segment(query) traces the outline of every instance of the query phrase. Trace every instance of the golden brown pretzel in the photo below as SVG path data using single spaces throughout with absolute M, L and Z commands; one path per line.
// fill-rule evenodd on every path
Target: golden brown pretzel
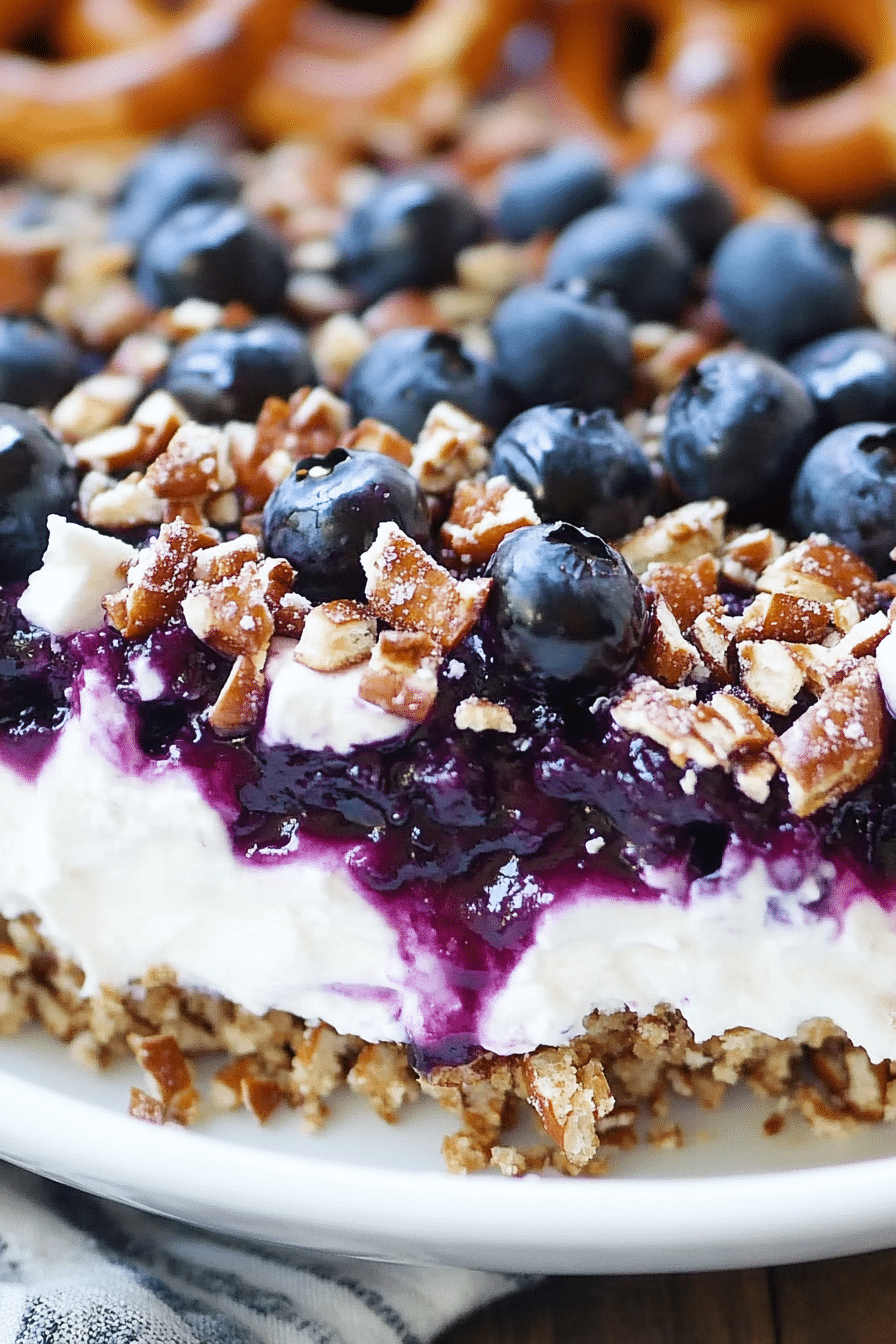
M 24 157 L 69 145 L 158 132 L 241 96 L 283 36 L 288 20 L 282 0 L 206 0 L 189 4 L 165 32 L 149 38 L 136 47 L 86 59 L 49 63 L 6 51 L 0 53 L 0 156 Z
M 244 108 L 250 129 L 269 139 L 310 132 L 338 141 L 389 147 L 395 129 L 416 126 L 425 140 L 427 128 L 438 134 L 469 95 L 488 78 L 509 28 L 530 2 L 524 0 L 422 0 L 406 20 L 379 20 L 328 11 L 325 6 L 293 4 L 293 31 L 250 94 Z M 71 55 L 114 50 L 171 29 L 172 17 L 150 0 L 67 0 L 55 29 L 61 49 Z
M 896 135 L 893 130 L 896 93 L 896 3 L 892 0 L 641 0 L 640 8 L 659 35 L 648 69 L 632 83 L 622 118 L 614 100 L 614 75 L 619 32 L 618 13 L 604 0 L 582 0 L 558 11 L 556 69 L 618 157 L 627 162 L 649 153 L 694 157 L 722 176 L 744 200 L 753 197 L 757 184 L 768 184 L 821 208 L 857 200 L 896 182 Z M 842 44 L 864 62 L 865 71 L 843 89 L 788 106 L 775 106 L 773 84 L 775 64 L 789 43 L 807 33 L 820 34 Z

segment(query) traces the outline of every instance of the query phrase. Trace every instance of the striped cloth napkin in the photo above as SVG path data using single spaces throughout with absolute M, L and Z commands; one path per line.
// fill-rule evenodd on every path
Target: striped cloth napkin
M 467 1313 L 532 1281 L 526 1277 L 456 1269 L 414 1268 L 328 1256 L 215 1235 L 75 1191 L 0 1163 L 0 1344 L 424 1344 Z

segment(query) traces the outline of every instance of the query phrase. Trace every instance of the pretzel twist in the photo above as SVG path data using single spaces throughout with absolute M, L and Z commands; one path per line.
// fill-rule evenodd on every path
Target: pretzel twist
M 332 139 L 381 146 L 389 126 L 438 131 L 458 105 L 485 82 L 513 25 L 533 13 L 555 29 L 555 77 L 620 165 L 651 154 L 696 159 L 721 177 L 748 209 L 768 184 L 822 209 L 853 201 L 896 183 L 896 0 L 637 0 L 659 35 L 649 67 L 631 84 L 621 116 L 615 87 L 620 26 L 617 0 L 573 0 L 554 6 L 547 0 L 423 0 L 406 20 L 382 21 L 329 13 L 322 5 L 296 5 L 291 32 L 250 92 L 243 109 L 250 128 L 265 137 L 322 132 Z M 190 17 L 174 18 L 155 0 L 66 0 L 57 29 L 62 50 L 80 56 L 166 40 L 182 41 Z M 772 87 L 775 64 L 789 43 L 806 32 L 825 33 L 858 55 L 864 72 L 843 89 L 790 106 L 776 106 Z M 228 9 L 219 5 L 189 5 L 187 12 Z M 233 81 L 218 86 L 218 103 Z
M 26 158 L 40 152 L 77 144 L 159 132 L 242 96 L 284 36 L 289 19 L 281 0 L 195 0 L 163 31 L 149 36 L 136 47 L 54 64 L 5 51 L 0 53 L 0 156 Z M 25 26 L 13 15 L 7 42 L 21 35 Z M 19 9 L 37 11 L 36 5 L 27 1 Z

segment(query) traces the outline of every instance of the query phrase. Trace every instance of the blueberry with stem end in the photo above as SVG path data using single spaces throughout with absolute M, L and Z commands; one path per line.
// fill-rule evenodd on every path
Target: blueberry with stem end
M 469 195 L 459 187 L 436 184 L 423 178 L 399 177 L 387 180 L 351 213 L 334 240 L 339 258 L 335 269 L 337 277 L 370 305 L 394 290 L 408 288 L 426 289 L 455 279 L 455 258 L 460 251 L 481 239 L 485 228 L 485 220 Z
M 608 200 L 611 188 L 610 166 L 592 145 L 579 141 L 564 141 L 540 153 L 511 163 L 501 174 L 495 220 L 498 231 L 513 242 L 524 242 L 543 232 L 557 232 L 586 212 L 602 205 Z
M 622 556 L 599 537 L 565 522 L 521 528 L 502 539 L 485 572 L 494 580 L 488 606 L 494 623 L 498 665 L 516 683 L 562 686 L 576 694 L 590 694 L 613 687 L 633 669 L 647 629 L 648 611 L 643 589 Z
M 654 486 L 650 465 L 640 445 L 608 409 L 587 413 L 567 406 L 549 405 L 535 407 L 521 414 L 499 435 L 493 447 L 491 472 L 503 475 L 530 496 L 542 522 L 564 521 L 579 525 L 601 536 L 618 537 L 642 524 Z
M 379 338 L 353 367 L 343 388 L 343 396 L 350 405 L 355 422 L 367 417 L 383 421 L 412 441 L 416 439 L 430 410 L 438 401 L 449 401 L 486 425 L 496 433 L 521 409 L 517 396 L 491 363 L 465 348 L 454 334 L 416 327 L 392 331 Z
M 719 496 L 727 500 L 733 519 L 745 521 L 774 521 L 782 512 L 800 464 L 817 435 L 814 405 L 800 382 L 782 366 L 760 354 L 747 351 L 728 351 L 705 357 L 682 378 L 670 401 L 662 447 L 668 471 L 687 501 Z
M 735 227 L 720 244 L 710 269 L 709 286 L 727 324 L 748 346 L 778 359 L 823 336 L 853 326 L 860 320 L 861 302 L 860 287 L 851 262 L 851 252 L 817 224 L 756 218 L 748 220 Z
M 565 285 L 581 298 L 608 293 L 634 321 L 676 321 L 692 290 L 694 259 L 683 238 L 673 226 L 652 213 L 626 205 L 606 205 L 581 216 L 558 236 L 548 260 L 545 277 L 548 284 Z
M 268 396 L 287 398 L 299 388 L 315 385 L 318 380 L 305 335 L 291 324 L 281 319 L 269 318 L 238 328 L 219 328 L 201 334 L 187 341 L 175 351 L 163 376 L 162 384 L 184 407 L 192 418 L 208 424 L 221 424 L 231 420 L 254 421 Z
M 596 303 L 582 301 L 567 291 L 529 285 L 509 295 L 496 310 L 492 322 L 496 367 L 524 404 L 537 405 L 561 401 L 585 410 L 619 406 L 630 390 L 633 380 L 633 360 L 630 323 L 626 315 L 609 300 Z
M 843 425 L 864 421 L 896 421 L 896 340 L 888 334 L 872 328 L 860 328 L 843 331 L 820 339 L 802 348 L 788 360 L 787 366 L 802 382 L 816 406 L 820 432 L 825 433 Z
M 135 286 L 150 303 L 158 307 L 175 306 L 185 299 L 195 297 L 222 304 L 238 300 L 259 313 L 273 313 L 282 307 L 290 268 L 285 245 L 269 225 L 240 207 L 213 200 L 191 204 L 174 213 L 150 234 L 138 253 L 135 272 Z
M 377 453 L 336 448 L 325 456 L 302 458 L 267 500 L 263 518 L 263 543 L 266 554 L 287 559 L 296 571 L 296 590 L 313 602 L 363 598 L 366 582 L 359 558 L 373 542 L 381 522 L 392 522 L 424 546 L 430 540 L 430 519 L 425 497 L 408 469 L 390 458 Z
M 804 461 L 793 489 L 790 513 L 791 524 L 799 536 L 822 532 L 856 553 L 882 577 L 893 570 L 890 554 L 896 546 L 896 424 L 865 422 L 841 427 L 828 434 L 815 445 Z

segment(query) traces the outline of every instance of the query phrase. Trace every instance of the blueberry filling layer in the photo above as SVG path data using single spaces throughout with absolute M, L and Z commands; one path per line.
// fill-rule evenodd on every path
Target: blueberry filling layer
M 497 675 L 488 655 L 488 628 L 474 632 L 455 650 L 429 719 L 397 739 L 340 752 L 266 743 L 260 730 L 230 742 L 209 731 L 205 715 L 228 675 L 229 662 L 202 644 L 177 617 L 138 644 L 109 629 L 57 639 L 29 625 L 16 606 L 19 589 L 8 585 L 0 597 L 0 760 L 35 780 L 60 730 L 77 707 L 75 688 L 85 669 L 100 671 L 128 712 L 136 745 L 116 762 L 125 773 L 162 768 L 186 768 L 226 824 L 235 855 L 250 863 L 289 861 L 299 835 L 331 844 L 344 854 L 354 876 L 386 910 L 410 897 L 497 949 L 525 947 L 538 912 L 591 872 L 602 891 L 651 897 L 641 880 L 645 869 L 675 867 L 686 885 L 719 872 L 731 835 L 744 851 L 774 861 L 785 855 L 800 881 L 822 857 L 846 863 L 881 904 L 893 903 L 888 881 L 896 872 L 896 768 L 889 753 L 867 784 L 804 820 L 792 815 L 781 779 L 774 779 L 766 802 L 751 801 L 721 769 L 701 770 L 694 781 L 656 743 L 613 724 L 608 698 L 588 704 L 570 694 L 503 690 L 517 729 L 513 735 L 459 733 L 454 726 L 454 710 L 464 698 L 485 693 Z M 699 698 L 708 701 L 719 687 L 707 682 Z M 544 886 L 537 874 L 551 872 Z

